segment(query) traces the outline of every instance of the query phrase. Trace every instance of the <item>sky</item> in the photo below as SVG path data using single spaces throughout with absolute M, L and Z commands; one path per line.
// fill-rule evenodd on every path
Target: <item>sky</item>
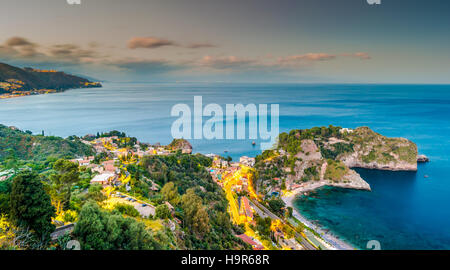
M 144 0 L 81 0 L 81 5 L 69 5 L 66 0 L 0 0 L 0 62 L 24 67 L 51 68 L 108 81 L 249 82 L 351 83 L 429 83 L 450 84 L 450 1 L 428 0 L 382 0 L 380 5 L 369 5 L 366 0 Z

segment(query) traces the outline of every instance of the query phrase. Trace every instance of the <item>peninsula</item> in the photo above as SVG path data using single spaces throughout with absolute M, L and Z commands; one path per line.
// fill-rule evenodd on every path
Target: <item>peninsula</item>
M 370 190 L 370 186 L 352 168 L 356 167 L 372 169 L 399 171 L 417 171 L 417 162 L 424 159 L 423 155 L 418 155 L 416 144 L 404 138 L 389 138 L 377 133 L 366 127 L 352 129 L 330 126 L 328 127 L 318 127 L 302 130 L 293 130 L 288 133 L 280 134 L 278 143 L 274 149 L 267 150 L 257 157 L 255 167 L 259 175 L 257 189 L 265 194 L 284 191 L 298 193 L 293 191 L 298 190 L 302 192 L 310 191 L 323 186 L 332 186 L 366 190 Z
M 48 70 L 36 69 L 27 67 L 22 69 L 4 63 L 0 63 L 0 99 L 5 98 L 10 98 L 31 95 L 52 93 L 61 92 L 69 89 L 84 88 L 102 87 L 101 83 L 97 82 L 93 82 L 87 79 L 54 70 Z

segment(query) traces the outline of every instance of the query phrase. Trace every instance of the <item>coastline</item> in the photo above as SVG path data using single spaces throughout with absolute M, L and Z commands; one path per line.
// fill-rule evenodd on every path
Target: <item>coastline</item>
M 297 189 L 293 192 L 288 195 L 282 196 L 281 198 L 285 203 L 287 207 L 292 207 L 293 211 L 292 215 L 306 226 L 318 233 L 322 239 L 317 239 L 320 241 L 326 246 L 333 250 L 357 250 L 358 248 L 334 235 L 332 232 L 328 231 L 327 232 L 322 228 L 309 220 L 302 215 L 297 210 L 294 205 L 293 202 L 298 195 L 303 193 L 308 192 L 327 185 L 317 185 L 315 186 L 310 186 L 303 189 L 301 188 Z
M 23 91 L 11 93 L 6 93 L 0 94 L 0 100 L 3 99 L 10 99 L 24 97 L 28 96 L 43 95 L 59 93 L 62 93 L 66 91 L 79 89 L 92 88 L 100 88 L 103 86 L 91 86 L 87 87 L 79 87 L 63 89 L 58 90 L 52 89 L 42 89 L 26 91 Z

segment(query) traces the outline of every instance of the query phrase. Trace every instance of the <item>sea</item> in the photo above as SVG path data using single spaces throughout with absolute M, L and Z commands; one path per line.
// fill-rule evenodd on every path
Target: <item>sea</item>
M 430 159 L 430 163 L 420 164 L 417 172 L 396 172 L 356 169 L 371 186 L 372 192 L 325 187 L 295 200 L 294 205 L 301 214 L 335 235 L 361 249 L 366 249 L 370 240 L 378 241 L 381 249 L 395 250 L 400 249 L 450 249 L 450 85 L 392 85 L 370 84 L 274 84 L 216 83 L 119 83 L 105 82 L 103 88 L 75 89 L 60 93 L 0 100 L 0 124 L 17 127 L 38 134 L 66 137 L 72 135 L 80 136 L 113 130 L 123 131 L 143 142 L 169 144 L 173 138 L 171 130 L 173 123 L 180 117 L 170 114 L 175 105 L 185 104 L 194 112 L 194 96 L 201 96 L 203 105 L 218 104 L 225 112 L 226 104 L 269 104 L 279 104 L 279 132 L 286 132 L 290 130 L 332 125 L 350 128 L 366 126 L 386 136 L 408 138 L 418 145 L 419 153 L 427 155 Z M 194 151 L 205 154 L 212 153 L 232 157 L 235 161 L 241 156 L 255 156 L 261 153 L 260 139 L 191 139 Z

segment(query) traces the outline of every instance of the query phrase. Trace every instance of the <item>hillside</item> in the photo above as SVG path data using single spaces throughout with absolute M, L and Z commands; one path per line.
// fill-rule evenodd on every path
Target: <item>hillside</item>
M 73 88 L 102 87 L 100 83 L 92 82 L 87 79 L 53 70 L 41 70 L 30 68 L 19 68 L 4 63 L 0 63 L 0 94 L 46 89 L 61 91 Z
M 293 130 L 288 133 L 280 133 L 278 144 L 274 149 L 265 151 L 256 158 L 256 167 L 258 174 L 260 190 L 275 189 L 294 189 L 314 182 L 314 186 L 329 185 L 361 189 L 370 189 L 369 185 L 351 168 L 356 167 L 386 170 L 397 170 L 413 171 L 417 170 L 417 146 L 412 142 L 403 138 L 389 138 L 375 132 L 366 127 L 361 127 L 353 130 L 330 126 L 328 127 L 319 127 L 303 130 Z
M 21 160 L 28 160 L 41 161 L 45 160 L 49 157 L 59 157 L 72 158 L 82 156 L 93 155 L 93 148 L 83 143 L 77 138 L 73 138 L 73 140 L 60 138 L 61 137 L 47 136 L 40 136 L 32 135 L 29 133 L 18 130 L 17 128 L 0 125 L 0 162 L 12 155 Z

